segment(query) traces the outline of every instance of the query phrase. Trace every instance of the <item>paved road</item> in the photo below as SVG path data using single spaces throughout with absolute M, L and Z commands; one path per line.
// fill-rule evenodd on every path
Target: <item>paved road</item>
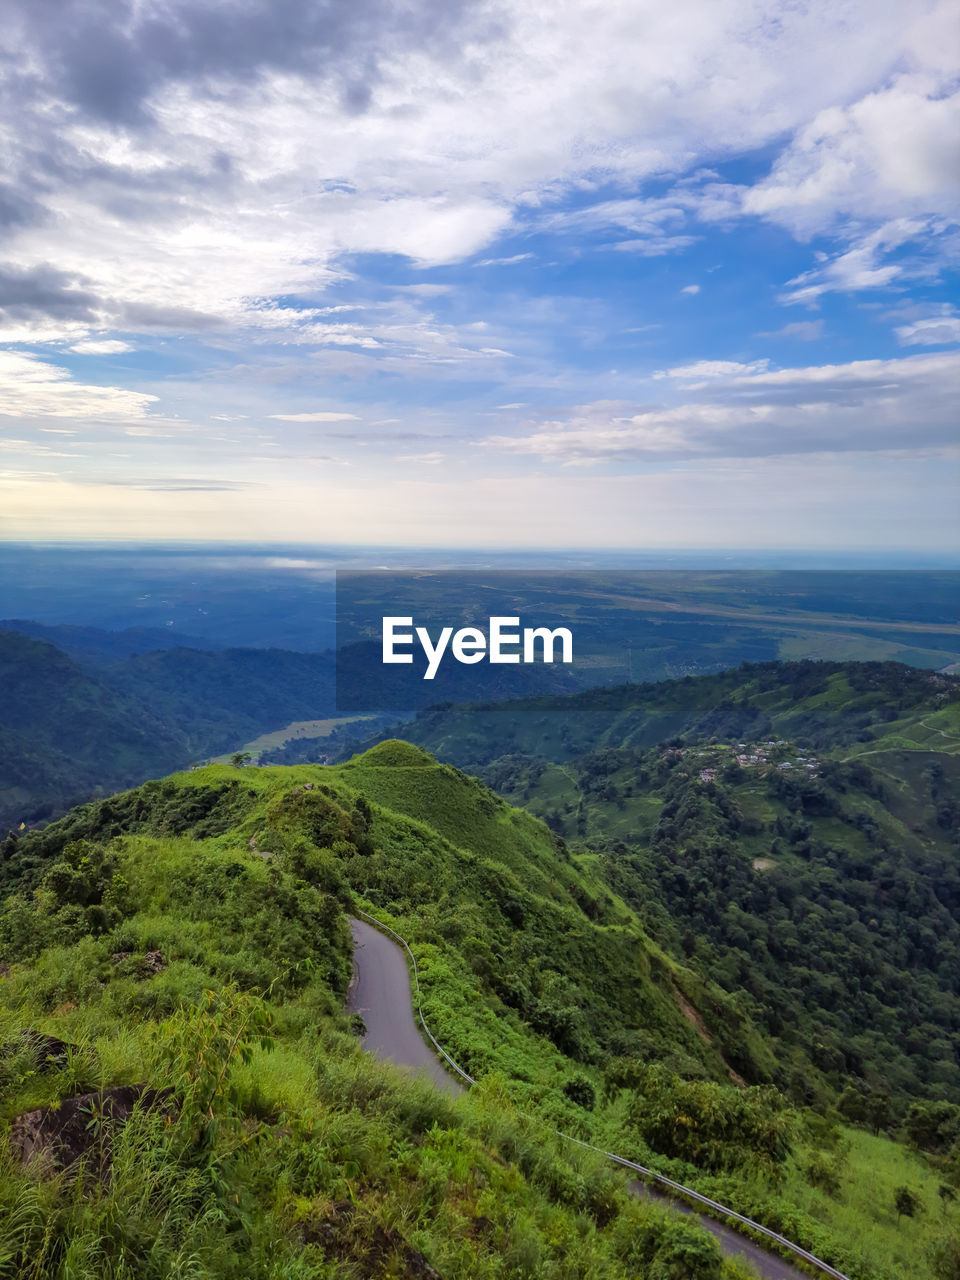
M 700 1225 L 716 1238 L 723 1253 L 730 1257 L 742 1257 L 749 1261 L 764 1280 L 811 1280 L 810 1276 L 777 1255 L 771 1254 L 756 1243 L 716 1220 L 698 1212 L 684 1202 L 652 1188 L 646 1183 L 633 1181 L 628 1185 L 635 1195 L 669 1205 L 674 1210 L 698 1218 Z
M 350 921 L 354 942 L 354 975 L 348 996 L 348 1009 L 362 1015 L 366 1028 L 362 1046 L 375 1055 L 427 1076 L 436 1086 L 454 1095 L 464 1093 L 463 1087 L 449 1075 L 423 1037 L 413 1012 L 412 995 L 406 957 L 401 947 L 370 925 L 355 919 Z M 716 1238 L 723 1252 L 730 1257 L 745 1257 L 765 1280 L 811 1280 L 807 1274 L 724 1225 L 697 1212 L 685 1204 L 654 1190 L 646 1184 L 634 1181 L 629 1184 L 633 1194 L 666 1203 L 675 1209 L 698 1218 L 702 1226 Z
M 427 1076 L 438 1087 L 454 1095 L 463 1094 L 464 1088 L 449 1075 L 425 1040 L 415 1018 L 406 956 L 400 947 L 371 925 L 354 919 L 350 921 L 354 942 L 354 974 L 348 997 L 348 1010 L 361 1014 L 367 1030 L 362 1040 L 363 1048 L 380 1057 Z

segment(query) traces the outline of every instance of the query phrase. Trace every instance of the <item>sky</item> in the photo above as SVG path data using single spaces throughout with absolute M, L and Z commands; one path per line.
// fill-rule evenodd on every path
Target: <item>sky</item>
M 951 0 L 326 0 L 7 0 L 0 58 L 0 539 L 241 539 L 469 547 L 692 547 L 958 549 L 960 22 Z

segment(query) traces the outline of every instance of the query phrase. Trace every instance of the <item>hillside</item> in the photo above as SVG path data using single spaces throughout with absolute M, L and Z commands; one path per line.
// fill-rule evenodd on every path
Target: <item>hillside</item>
M 345 765 L 327 770 L 249 769 L 209 766 L 77 809 L 56 824 L 8 841 L 0 885 L 32 886 L 66 841 L 101 841 L 124 834 L 216 838 L 255 847 L 262 855 L 290 857 L 294 867 L 334 869 L 371 904 L 381 903 L 399 916 L 415 918 L 414 933 L 439 945 L 457 943 L 458 968 L 477 971 L 496 988 L 518 1029 L 531 1020 L 569 1056 L 592 1062 L 604 1051 L 631 1052 L 656 1040 L 659 1057 L 684 1051 L 704 1074 L 724 1078 L 723 1059 L 698 1036 L 683 1015 L 673 990 L 671 966 L 645 939 L 631 912 L 536 819 L 505 804 L 480 784 L 404 743 L 384 743 Z M 463 1047 L 474 1067 L 481 1068 L 477 1038 Z M 755 1072 L 761 1079 L 766 1071 L 760 1044 Z M 486 1036 L 502 1036 L 500 1024 Z M 308 777 L 314 785 L 292 785 Z
M 175 647 L 197 649 L 216 649 L 225 647 L 196 637 L 174 634 L 168 629 L 156 627 L 129 627 L 113 631 L 95 627 L 66 624 L 47 624 L 21 619 L 0 619 L 0 631 L 12 631 L 53 645 L 83 665 L 92 665 L 137 654 L 169 649 Z
M 422 710 L 412 724 L 402 726 L 405 737 L 427 743 L 442 757 L 464 767 L 484 766 L 499 756 L 514 753 L 561 761 L 606 747 L 648 747 L 682 734 L 696 740 L 714 737 L 729 742 L 763 739 L 775 735 L 827 749 L 849 747 L 851 755 L 890 740 L 899 720 L 915 730 L 921 718 L 934 716 L 955 699 L 956 679 L 895 663 L 802 661 L 749 664 L 715 674 L 654 683 L 593 689 L 566 697 L 544 697 L 497 705 L 443 706 Z M 941 739 L 936 723 L 911 744 L 929 743 L 937 752 L 960 750 L 955 734 Z
M 11 632 L 0 632 L 0 806 L 0 829 L 59 812 L 93 793 L 113 790 L 184 762 L 189 750 L 183 733 L 123 693 L 109 687 L 51 645 Z
M 341 1009 L 349 971 L 347 918 L 352 880 L 381 880 L 393 862 L 398 876 L 453 860 L 474 874 L 465 901 L 489 882 L 493 863 L 451 845 L 425 824 L 367 803 L 333 770 L 235 770 L 216 766 L 90 805 L 3 848 L 7 897 L 0 918 L 3 1006 L 0 1016 L 0 1126 L 7 1134 L 0 1157 L 0 1275 L 71 1276 L 317 1277 L 611 1277 L 685 1275 L 694 1280 L 744 1280 L 697 1225 L 627 1195 L 622 1179 L 596 1158 L 564 1149 L 536 1122 L 522 1121 L 493 1086 L 458 1104 L 361 1055 Z M 561 865 L 549 832 L 464 780 L 423 761 L 447 787 L 451 779 L 519 833 L 539 866 L 530 888 L 554 896 L 554 911 L 582 915 L 547 872 Z M 527 1053 L 538 1087 L 570 1108 L 560 1087 L 573 1064 L 517 1020 L 505 1030 L 518 1058 Z M 86 1153 L 84 1181 L 21 1168 L 17 1152 L 43 1145 L 55 1130 L 69 1146 L 48 1160 Z M 474 979 L 462 963 L 452 984 L 436 947 L 432 978 L 436 1005 Z M 409 767 L 382 750 L 348 776 Z M 81 1117 L 93 1106 L 105 1117 L 91 1128 Z M 488 1008 L 485 1029 L 495 1047 L 496 1019 Z
M 13 965 L 7 999 L 41 1031 L 95 1047 L 111 1083 L 175 1079 L 161 1073 L 162 1052 L 208 984 L 220 993 L 217 1018 L 236 1016 L 225 984 L 263 992 L 273 1020 L 273 1055 L 251 1044 L 249 1062 L 237 1065 L 232 1121 L 247 1133 L 252 1124 L 264 1143 L 254 1164 L 226 1161 L 238 1186 L 237 1240 L 258 1260 L 268 1236 L 277 1255 L 290 1259 L 291 1235 L 343 1245 L 328 1207 L 346 1178 L 364 1209 L 358 1239 L 379 1238 L 373 1223 L 394 1227 L 445 1275 L 555 1274 L 572 1241 L 563 1213 L 580 1213 L 580 1274 L 712 1279 L 726 1273 L 693 1227 L 674 1266 L 643 1244 L 647 1209 L 626 1205 L 599 1171 L 570 1179 L 568 1153 L 554 1152 L 542 1132 L 523 1139 L 538 1156 L 523 1156 L 508 1098 L 553 1124 L 735 1201 L 835 1262 L 855 1280 L 928 1279 L 937 1220 L 950 1228 L 957 1214 L 945 1200 L 941 1220 L 936 1178 L 949 1153 L 918 1154 L 887 1139 L 841 1128 L 839 1115 L 789 1102 L 769 1081 L 778 1078 L 773 1041 L 743 1005 L 652 938 L 635 906 L 606 881 L 605 859 L 577 851 L 477 782 L 407 743 L 387 742 L 338 767 L 236 769 L 219 765 L 147 785 L 74 811 L 63 821 L 4 844 L 0 954 Z M 452 1104 L 413 1098 L 363 1062 L 346 1040 L 338 1013 L 346 972 L 344 906 L 359 905 L 402 929 L 416 951 L 433 1030 L 481 1083 L 478 1099 Z M 472 1174 L 505 1156 L 512 1178 L 494 1215 Z M 70 1077 L 21 1082 L 4 1103 L 8 1118 L 26 1099 L 64 1095 Z M 504 1196 L 536 1242 L 536 1264 L 516 1263 Z M 900 1222 L 892 1202 L 898 1180 L 915 1188 L 925 1215 Z M 545 1184 L 561 1246 L 538 1234 Z M 317 1159 L 299 1145 L 319 1140 L 325 1155 L 305 1191 L 301 1171 Z M 294 1139 L 278 1153 L 271 1118 L 282 1111 Z M 281 1169 L 281 1189 L 254 1204 L 253 1189 Z M 845 1220 L 826 1225 L 821 1200 L 842 1209 Z M 440 1181 L 423 1201 L 426 1160 Z M 426 1204 L 413 1219 L 396 1217 L 401 1203 Z M 418 1189 L 405 1201 L 397 1179 L 406 1175 Z M 493 1224 L 477 1237 L 471 1223 L 484 1214 Z
M 238 746 L 263 731 L 298 717 L 324 716 L 333 706 L 332 663 L 328 657 L 275 650 L 229 650 L 206 652 L 178 648 L 111 659 L 102 647 L 81 662 L 48 643 L 11 631 L 0 631 L 0 686 L 5 691 L 0 706 L 0 831 L 49 819 L 90 796 L 104 794 Z
M 960 1103 L 960 923 L 960 708 L 955 681 L 890 664 L 800 664 L 750 666 L 719 676 L 487 708 L 439 710 L 421 715 L 405 731 L 442 757 L 480 773 L 499 792 L 545 818 L 554 830 L 596 856 L 599 875 L 637 910 L 652 938 L 728 992 L 776 1046 L 777 1084 L 799 1102 L 838 1100 L 857 1118 L 871 1110 L 892 1123 L 916 1097 Z
M 181 727 L 197 760 L 229 750 L 259 733 L 298 718 L 307 719 L 329 714 L 334 708 L 334 664 L 329 654 L 298 653 L 277 649 L 225 649 L 214 653 L 178 648 L 134 655 L 105 669 L 104 679 L 113 687 L 138 701 L 142 706 Z

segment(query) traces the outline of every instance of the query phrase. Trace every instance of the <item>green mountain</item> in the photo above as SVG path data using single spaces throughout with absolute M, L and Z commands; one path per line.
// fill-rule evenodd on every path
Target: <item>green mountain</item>
M 47 820 L 91 795 L 101 795 L 238 746 L 259 733 L 299 717 L 308 718 L 327 715 L 334 703 L 332 662 L 329 656 L 270 650 L 229 650 L 205 652 L 179 648 L 110 660 L 100 651 L 94 664 L 83 664 L 50 644 L 12 631 L 0 631 L 0 831 Z
M 131 698 L 107 686 L 53 646 L 12 632 L 0 632 L 0 825 L 0 831 L 25 819 L 49 816 L 99 790 L 111 790 L 184 762 L 188 748 L 183 734 Z
M 442 709 L 422 714 L 404 732 L 442 757 L 477 772 L 500 793 L 545 818 L 554 831 L 590 850 L 605 882 L 636 910 L 651 938 L 724 990 L 771 1042 L 778 1063 L 773 1080 L 797 1102 L 841 1102 L 848 1115 L 900 1117 L 917 1097 L 960 1104 L 960 700 L 955 680 L 892 664 L 796 664 L 751 666 L 716 676 L 476 709 Z M 728 1044 L 732 1064 L 749 1076 L 749 1064 Z
M 430 742 L 442 756 L 464 767 L 483 767 L 499 756 L 515 753 L 560 761 L 603 748 L 647 747 L 677 736 L 735 742 L 779 736 L 825 749 L 849 748 L 845 755 L 892 744 L 899 728 L 906 731 L 903 745 L 909 749 L 926 747 L 937 753 L 957 751 L 958 745 L 950 722 L 943 726 L 936 720 L 944 708 L 956 701 L 957 678 L 894 663 L 801 661 L 748 664 L 715 674 L 654 683 L 594 689 L 570 696 L 533 698 L 500 705 L 446 705 L 422 710 L 411 724 L 399 726 L 411 740 Z
M 68 1181 L 35 1187 L 7 1149 L 0 1171 L 0 1224 L 16 1205 L 17 1227 L 0 1236 L 0 1276 L 4 1258 L 43 1257 L 43 1274 L 167 1275 L 186 1250 L 200 1276 L 430 1275 L 457 1276 L 637 1276 L 711 1280 L 744 1275 L 694 1226 L 626 1197 L 615 1174 L 553 1142 L 542 1123 L 627 1154 L 753 1213 L 860 1280 L 940 1277 L 937 1249 L 960 1225 L 955 1205 L 936 1191 L 958 1172 L 959 1108 L 888 1117 L 879 1125 L 852 1127 L 823 1098 L 789 1100 L 780 1088 L 780 1044 L 741 995 L 711 980 L 695 950 L 688 958 L 652 930 L 650 904 L 612 882 L 608 854 L 571 841 L 415 745 L 390 740 L 339 766 L 245 769 L 210 766 L 76 809 L 60 822 L 3 843 L 0 957 L 9 965 L 0 1034 L 0 1118 L 8 1125 L 31 1107 L 89 1094 L 92 1085 L 169 1087 L 109 1139 L 113 1176 L 78 1198 Z M 427 1094 L 359 1055 L 340 1010 L 349 970 L 345 913 L 360 906 L 403 932 L 417 952 L 426 1016 L 439 1038 L 481 1083 L 464 1102 Z M 28 1030 L 79 1046 L 40 1071 Z M 899 1216 L 895 1192 L 904 1185 L 917 1196 L 916 1214 Z

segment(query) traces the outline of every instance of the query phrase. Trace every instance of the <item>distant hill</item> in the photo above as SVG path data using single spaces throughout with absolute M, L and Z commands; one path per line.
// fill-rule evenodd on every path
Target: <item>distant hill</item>
M 179 727 L 187 739 L 196 758 L 225 752 L 264 731 L 297 720 L 331 715 L 335 705 L 334 663 L 331 654 L 304 654 L 275 649 L 225 649 L 214 653 L 179 648 L 135 655 L 104 670 L 104 679 L 112 686 Z
M 189 748 L 183 733 L 134 700 L 106 685 L 53 646 L 10 631 L 0 631 L 0 818 L 0 828 L 47 817 L 92 794 L 103 793 L 168 769 L 172 762 L 183 763 Z
M 332 663 L 329 657 L 272 650 L 230 650 L 203 652 L 180 648 L 142 654 L 84 665 L 50 644 L 13 631 L 0 631 L 0 829 L 47 820 L 87 797 L 110 792 L 231 749 L 259 733 L 296 718 L 328 715 L 334 704 Z
M 21 619 L 0 620 L 0 631 L 11 631 L 50 643 L 82 663 L 96 662 L 127 657 L 135 654 L 180 647 L 202 650 L 215 650 L 226 647 L 215 642 L 177 633 L 162 628 L 133 627 L 112 631 L 94 627 L 65 624 L 47 624 Z
M 605 747 L 644 747 L 681 735 L 730 741 L 776 733 L 823 747 L 849 747 L 852 753 L 897 733 L 899 726 L 942 751 L 951 748 L 936 730 L 919 726 L 920 714 L 931 715 L 956 699 L 956 678 L 891 662 L 833 662 L 807 661 L 746 664 L 719 673 L 659 682 L 590 689 L 567 697 L 544 696 L 494 704 L 443 705 L 419 711 L 414 721 L 397 727 L 399 732 L 462 767 L 482 767 L 504 753 L 534 754 L 556 761 Z

